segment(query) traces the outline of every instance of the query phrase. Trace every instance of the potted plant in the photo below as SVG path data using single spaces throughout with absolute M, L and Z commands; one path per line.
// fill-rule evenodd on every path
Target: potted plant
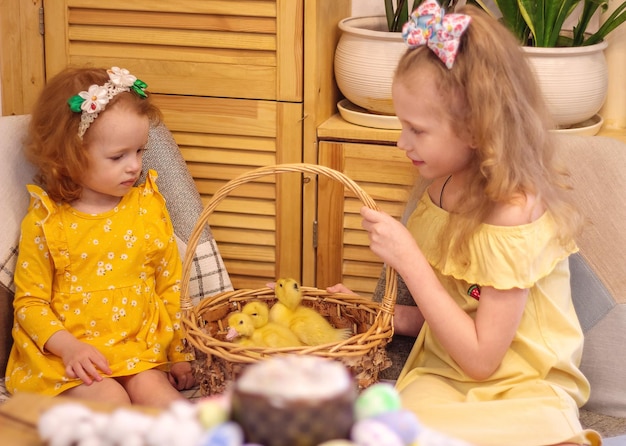
M 536 74 L 545 98 L 557 125 L 564 128 L 581 126 L 588 122 L 591 126 L 596 121 L 601 122 L 601 118 L 596 115 L 602 106 L 606 97 L 608 84 L 608 72 L 604 51 L 607 46 L 605 38 L 609 33 L 626 21 L 626 2 L 622 2 L 603 22 L 594 33 L 587 32 L 595 14 L 608 8 L 608 0 L 493 0 L 501 16 L 502 22 L 520 41 Z M 576 23 L 570 30 L 564 28 L 565 21 L 573 18 L 574 11 L 581 12 Z M 474 0 L 486 11 L 493 13 L 481 0 Z
M 340 21 L 339 27 L 342 32 L 335 52 L 335 77 L 339 90 L 353 104 L 373 114 L 395 115 L 391 98 L 391 84 L 394 70 L 401 56 L 407 49 L 400 32 L 410 13 L 420 4 L 422 0 L 384 0 L 386 16 L 349 17 Z M 444 8 L 453 9 L 458 0 L 444 0 L 440 3 Z

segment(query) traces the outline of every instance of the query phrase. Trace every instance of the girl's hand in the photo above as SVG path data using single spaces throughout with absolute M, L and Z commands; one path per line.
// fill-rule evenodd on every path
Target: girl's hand
M 357 293 L 354 292 L 341 283 L 339 283 L 332 286 L 326 288 L 326 291 L 330 293 L 340 293 L 356 295 Z
M 400 273 L 401 266 L 407 266 L 407 263 L 419 249 L 413 237 L 406 227 L 400 222 L 386 213 L 373 210 L 363 205 L 360 212 L 363 219 L 362 226 L 368 233 L 370 241 L 370 249 L 388 265 Z
M 185 390 L 191 388 L 195 385 L 195 379 L 192 370 L 190 362 L 178 362 L 173 364 L 172 365 L 170 371 L 168 374 L 168 378 L 171 384 L 178 390 Z
M 107 375 L 112 373 L 106 358 L 98 349 L 91 345 L 78 340 L 66 330 L 55 332 L 46 343 L 45 348 L 52 353 L 60 357 L 63 361 L 66 373 L 69 378 L 78 379 L 82 380 L 86 385 L 90 385 L 94 380 L 100 382 L 103 378 L 98 370 Z

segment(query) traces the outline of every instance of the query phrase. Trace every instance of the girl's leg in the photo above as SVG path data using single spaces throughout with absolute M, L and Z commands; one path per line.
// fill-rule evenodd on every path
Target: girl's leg
M 172 386 L 166 373 L 157 369 L 150 369 L 134 375 L 116 378 L 128 394 L 132 403 L 142 405 L 163 408 L 167 408 L 173 401 L 185 399 L 176 388 Z
M 76 387 L 67 390 L 61 393 L 61 395 L 80 399 L 111 403 L 117 405 L 127 405 L 131 404 L 131 399 L 123 386 L 114 379 L 110 378 L 105 378 L 99 382 L 94 381 L 91 385 L 82 384 Z

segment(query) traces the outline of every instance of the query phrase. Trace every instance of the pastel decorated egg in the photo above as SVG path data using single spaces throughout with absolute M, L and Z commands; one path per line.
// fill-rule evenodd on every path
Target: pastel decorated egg
M 228 406 L 221 400 L 207 398 L 198 402 L 198 417 L 201 424 L 205 429 L 210 429 L 227 421 L 230 416 L 230 411 Z
M 363 391 L 358 397 L 355 403 L 355 416 L 357 420 L 373 417 L 386 412 L 390 412 L 400 410 L 402 406 L 400 397 L 393 385 L 386 383 L 376 383 Z
M 353 425 L 351 432 L 351 440 L 358 446 L 405 446 L 405 445 L 401 438 L 391 429 L 384 424 L 371 418 L 367 418 L 359 421 Z
M 207 433 L 200 443 L 200 446 L 243 446 L 244 436 L 242 428 L 236 423 L 230 421 L 219 425 L 207 432 Z
M 378 421 L 386 426 L 400 437 L 405 445 L 409 445 L 416 441 L 422 429 L 417 417 L 414 413 L 405 409 L 392 412 L 387 412 L 373 417 L 372 420 Z

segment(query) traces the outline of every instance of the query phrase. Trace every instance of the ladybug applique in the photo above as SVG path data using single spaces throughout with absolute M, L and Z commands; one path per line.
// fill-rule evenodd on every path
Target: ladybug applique
M 468 289 L 467 294 L 471 297 L 477 300 L 481 299 L 480 298 L 480 286 L 476 284 L 472 284 Z

